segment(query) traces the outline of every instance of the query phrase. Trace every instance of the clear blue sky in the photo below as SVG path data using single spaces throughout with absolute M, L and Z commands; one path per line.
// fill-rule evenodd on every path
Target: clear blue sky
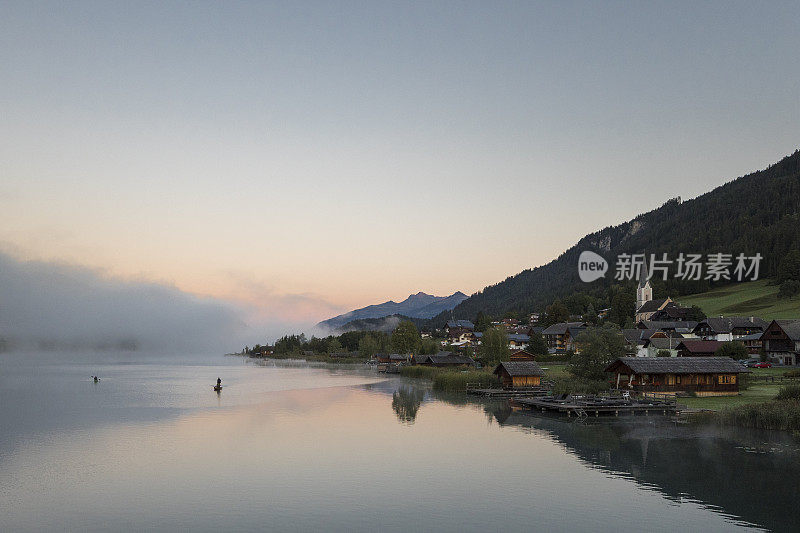
M 586 233 L 628 219 L 675 196 L 692 197 L 740 175 L 766 166 L 800 147 L 800 21 L 797 3 L 765 2 L 280 2 L 24 2 L 0 3 L 0 247 L 18 257 L 60 261 L 100 268 L 109 275 L 171 283 L 187 291 L 258 304 L 265 315 L 311 322 L 345 309 L 423 291 L 439 294 L 474 291 L 517 272 L 549 261 Z

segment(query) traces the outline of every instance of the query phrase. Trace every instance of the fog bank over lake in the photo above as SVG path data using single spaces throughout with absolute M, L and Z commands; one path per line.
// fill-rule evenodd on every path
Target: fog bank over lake
M 0 339 L 4 339 L 6 349 L 32 349 L 179 350 L 195 348 L 217 351 L 236 348 L 238 342 L 259 336 L 246 324 L 244 310 L 228 302 L 195 296 L 168 285 L 142 281 L 123 280 L 105 276 L 101 271 L 60 263 L 37 261 L 21 261 L 0 250 Z

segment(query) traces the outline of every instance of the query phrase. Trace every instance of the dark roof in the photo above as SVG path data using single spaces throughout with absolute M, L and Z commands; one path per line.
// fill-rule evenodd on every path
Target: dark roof
M 734 341 L 743 341 L 756 340 L 760 340 L 763 334 L 763 332 L 758 332 L 760 333 L 755 333 L 747 335 L 745 335 L 734 338 Z
M 794 319 L 796 320 L 774 320 L 781 328 L 791 340 L 796 341 L 800 340 L 800 320 Z
M 526 342 L 530 341 L 530 337 L 528 335 L 524 334 L 508 334 L 507 336 L 509 341 L 513 340 L 514 341 Z
M 670 302 L 662 309 L 656 312 L 653 316 L 663 317 L 667 317 L 669 319 L 680 320 L 684 320 L 687 314 L 691 309 L 686 307 L 679 306 L 673 302 Z
M 681 341 L 674 338 L 650 338 L 645 343 L 646 346 L 652 346 L 656 349 L 660 350 L 665 349 L 667 350 L 672 349 L 677 349 L 677 347 Z
M 430 355 L 426 356 L 426 360 L 428 360 L 433 364 L 474 365 L 474 359 L 449 352 L 440 352 L 434 355 Z
M 389 354 L 389 359 L 395 361 L 393 360 L 401 361 L 405 361 L 409 358 L 406 355 L 394 353 L 393 354 Z
M 657 300 L 650 300 L 644 303 L 640 308 L 636 310 L 636 313 L 641 313 L 654 312 L 659 310 L 667 301 L 667 299 L 659 299 Z
M 586 324 L 583 322 L 563 322 L 561 323 L 557 323 L 550 326 L 542 331 L 542 335 L 555 334 L 561 335 L 565 334 L 568 330 L 576 328 L 585 328 Z
M 638 343 L 640 339 L 640 330 L 635 328 L 622 329 L 624 341 L 628 344 Z
M 649 339 L 655 334 L 661 331 L 657 329 L 625 329 L 623 332 L 623 337 L 628 344 L 642 344 Z M 682 338 L 681 335 L 674 332 L 662 332 L 673 338 Z
M 670 321 L 648 320 L 640 320 L 637 325 L 642 325 L 644 329 L 671 330 L 680 329 L 693 329 L 698 325 L 698 321 Z
M 459 328 L 474 329 L 474 325 L 471 321 L 467 320 L 451 320 L 447 322 L 447 328 Z
M 677 374 L 706 373 L 744 373 L 750 371 L 731 358 L 725 357 L 624 357 L 616 360 L 605 369 L 606 372 L 612 372 L 621 365 L 625 365 L 636 374 L 662 374 L 666 373 Z
M 678 349 L 685 349 L 690 352 L 695 353 L 714 353 L 724 343 L 723 341 L 707 340 L 693 340 L 685 339 L 678 345 Z
M 532 361 L 512 361 L 508 362 L 502 362 L 493 370 L 496 375 L 501 367 L 511 376 L 542 376 L 544 373 L 537 363 Z
M 760 318 L 756 317 L 721 317 L 717 318 L 708 318 L 700 322 L 694 329 L 702 327 L 706 323 L 714 333 L 729 333 L 736 328 L 757 328 L 763 331 L 767 328 L 768 324 Z

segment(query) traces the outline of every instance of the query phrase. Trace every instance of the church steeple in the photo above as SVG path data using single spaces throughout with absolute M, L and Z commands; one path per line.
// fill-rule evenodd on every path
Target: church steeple
M 652 288 L 649 282 L 649 274 L 646 259 L 643 259 L 642 265 L 640 269 L 639 282 L 637 290 L 637 301 L 636 310 L 640 309 L 645 302 L 652 300 L 653 297 L 652 292 Z

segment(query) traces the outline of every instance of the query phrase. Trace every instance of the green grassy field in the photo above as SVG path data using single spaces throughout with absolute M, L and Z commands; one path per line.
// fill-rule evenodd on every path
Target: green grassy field
M 678 402 L 692 408 L 708 409 L 717 410 L 726 407 L 745 404 L 763 402 L 773 399 L 777 394 L 781 387 L 790 383 L 796 383 L 799 381 L 784 381 L 780 382 L 773 382 L 753 381 L 747 389 L 740 392 L 738 396 L 701 397 L 691 398 L 679 398 Z M 787 369 L 779 367 L 771 368 L 754 368 L 752 376 L 782 376 Z
M 778 286 L 768 285 L 768 280 L 759 280 L 751 282 L 738 283 L 704 293 L 680 297 L 676 300 L 682 305 L 688 306 L 697 305 L 709 316 L 757 316 L 766 320 L 790 318 L 800 318 L 800 298 L 786 299 L 777 298 Z

